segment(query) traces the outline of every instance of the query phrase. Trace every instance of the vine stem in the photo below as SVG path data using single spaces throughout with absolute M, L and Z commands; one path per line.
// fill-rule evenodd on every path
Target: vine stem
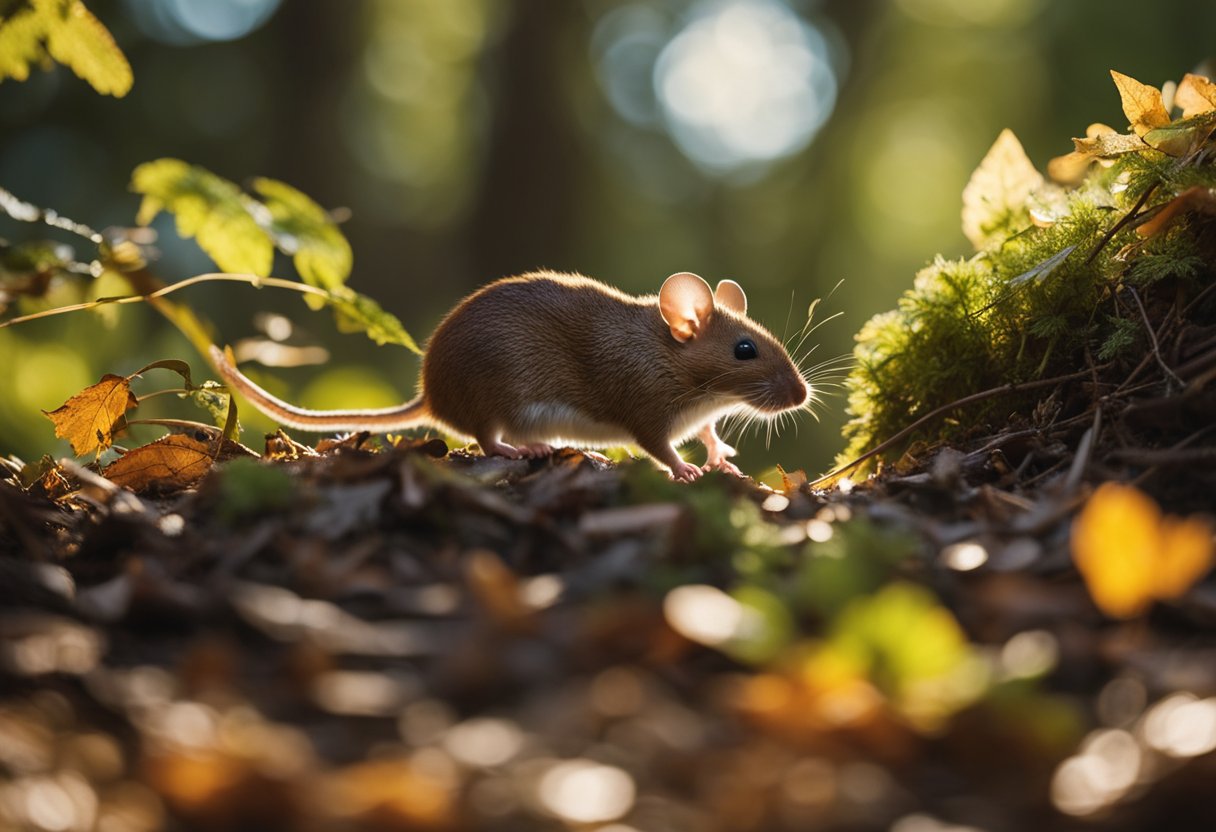
M 93 301 L 54 308 L 0 322 L 0 329 L 34 320 L 72 312 L 91 309 L 110 304 L 128 304 L 152 301 L 193 285 L 209 282 L 239 282 L 259 288 L 264 286 L 286 289 L 331 300 L 331 296 L 328 291 L 302 283 L 273 277 L 262 277 L 250 274 L 228 273 L 221 272 L 197 275 L 169 285 L 149 293 L 103 298 Z
M 957 408 L 1002 395 L 1022 392 L 1060 384 L 1089 376 L 1092 370 L 1087 369 L 1069 374 L 1030 382 L 1003 385 L 963 397 L 940 407 L 921 417 L 888 439 L 853 460 L 810 482 L 808 486 L 813 487 L 840 477 L 875 456 L 895 445 L 929 422 Z

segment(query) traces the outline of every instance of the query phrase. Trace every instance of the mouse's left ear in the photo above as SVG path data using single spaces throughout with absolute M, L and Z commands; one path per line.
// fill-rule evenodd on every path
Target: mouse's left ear
M 741 315 L 746 315 L 747 309 L 747 299 L 742 287 L 735 281 L 727 279 L 719 282 L 715 292 L 715 301 L 717 305 L 725 307 Z
M 714 296 L 709 286 L 700 276 L 687 272 L 672 274 L 662 285 L 659 295 L 659 304 L 661 315 L 670 328 L 672 336 L 677 340 L 683 342 L 695 337 L 707 323 L 714 307 Z

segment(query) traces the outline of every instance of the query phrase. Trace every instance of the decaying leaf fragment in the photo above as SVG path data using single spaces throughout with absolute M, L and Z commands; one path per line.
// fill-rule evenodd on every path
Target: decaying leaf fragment
M 99 452 L 110 447 L 115 430 L 119 427 L 126 411 L 136 406 L 138 402 L 130 390 L 129 378 L 106 373 L 99 382 L 79 392 L 54 411 L 42 411 L 54 423 L 56 435 L 69 441 L 75 454 L 79 456 L 95 451 Z
M 1096 605 L 1107 615 L 1117 618 L 1131 618 L 1146 612 L 1154 601 L 1174 599 L 1186 593 L 1212 566 L 1214 551 L 1213 529 L 1208 522 L 1198 517 L 1163 516 L 1156 502 L 1135 487 L 1107 482 L 1095 492 L 1075 522 L 1072 531 L 1073 558 Z
M 152 490 L 168 491 L 191 487 L 209 472 L 214 459 L 213 449 L 208 443 L 183 434 L 172 434 L 132 450 L 117 459 L 102 471 L 103 475 L 118 485 L 137 492 Z
M 1044 184 L 1043 178 L 1028 158 L 1021 144 L 1011 130 L 1004 129 L 971 177 L 963 193 L 962 228 L 964 233 L 978 250 L 1007 231 L 1013 220 L 1025 213 L 1025 205 L 1030 194 Z

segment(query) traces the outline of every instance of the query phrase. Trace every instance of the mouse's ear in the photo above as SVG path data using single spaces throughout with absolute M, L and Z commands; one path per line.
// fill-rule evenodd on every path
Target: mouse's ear
M 681 272 L 669 276 L 660 289 L 659 304 L 661 315 L 670 328 L 672 336 L 677 340 L 683 342 L 695 337 L 707 323 L 714 307 L 714 297 L 708 284 L 697 275 L 687 272 Z
M 715 291 L 715 301 L 717 305 L 725 307 L 741 315 L 746 315 L 747 309 L 747 299 L 742 287 L 735 281 L 727 279 L 719 282 Z

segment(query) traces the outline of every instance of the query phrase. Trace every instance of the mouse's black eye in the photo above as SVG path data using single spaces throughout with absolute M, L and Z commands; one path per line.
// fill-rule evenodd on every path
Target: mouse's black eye
M 734 352 L 736 359 L 741 360 L 746 360 L 755 359 L 758 355 L 757 349 L 755 344 L 750 338 L 744 338 L 735 345 Z

